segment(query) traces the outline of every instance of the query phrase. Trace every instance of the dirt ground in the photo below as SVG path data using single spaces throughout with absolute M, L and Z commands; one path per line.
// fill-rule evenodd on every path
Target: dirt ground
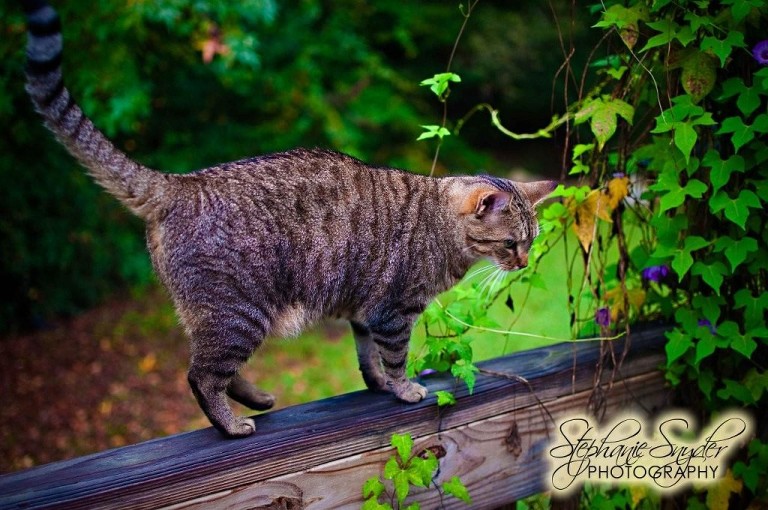
M 0 472 L 7 472 L 178 432 L 207 425 L 188 389 L 185 368 L 188 349 L 180 328 L 171 323 L 165 333 L 151 339 L 141 334 L 141 325 L 132 319 L 143 315 L 154 307 L 163 306 L 163 296 L 151 295 L 146 301 L 116 300 L 73 319 L 58 323 L 51 329 L 0 340 L 0 387 L 2 391 L 0 422 L 3 438 L 0 444 Z
M 125 296 L 45 330 L 0 340 L 0 474 L 167 435 L 210 426 L 194 399 L 187 383 L 188 343 L 175 317 L 169 300 L 161 289 L 154 289 L 137 298 Z M 268 342 L 245 368 L 242 374 L 276 395 L 280 407 L 362 388 L 351 338 L 342 340 L 348 333 L 346 325 L 330 324 L 301 339 L 284 342 Z M 339 375 L 328 372 L 328 358 L 341 369 Z M 237 414 L 254 414 L 241 406 L 232 405 Z

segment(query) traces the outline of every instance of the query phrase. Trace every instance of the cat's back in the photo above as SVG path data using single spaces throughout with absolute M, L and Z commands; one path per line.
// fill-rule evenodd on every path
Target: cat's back
M 331 151 L 299 149 L 225 164 L 195 173 L 176 176 L 175 193 L 168 198 L 166 211 L 157 222 L 149 226 L 148 241 L 157 272 L 170 287 L 186 293 L 190 282 L 200 280 L 197 287 L 226 275 L 226 282 L 238 282 L 238 287 L 274 293 L 287 302 L 302 302 L 310 309 L 324 313 L 342 309 L 361 299 L 351 289 L 367 289 L 371 295 L 383 280 L 407 280 L 400 273 L 412 273 L 419 257 L 410 255 L 434 251 L 428 245 L 435 236 L 428 233 L 435 223 L 429 219 L 438 208 L 436 179 L 391 169 L 372 167 L 352 157 Z M 279 279 L 281 291 L 274 290 Z M 241 295 L 254 294 L 247 290 Z
M 342 244 L 348 252 L 377 242 L 382 245 L 397 244 L 406 231 L 411 231 L 435 211 L 439 193 L 436 179 L 393 169 L 370 166 L 348 155 L 320 149 L 297 149 L 223 164 L 193 173 L 172 176 L 164 198 L 165 208 L 150 227 L 150 237 L 158 240 L 151 245 L 164 244 L 183 245 L 185 250 L 199 250 L 212 246 L 248 247 L 252 250 L 307 252 L 327 248 L 337 252 Z
M 182 219 L 200 221 L 215 217 L 237 222 L 247 219 L 278 228 L 292 229 L 302 223 L 304 228 L 341 220 L 345 217 L 374 218 L 381 214 L 394 219 L 407 208 L 410 202 L 428 200 L 428 195 L 438 192 L 434 179 L 393 169 L 370 166 L 355 158 L 341 153 L 319 149 L 297 149 L 228 163 L 188 174 L 173 176 L 176 181 L 167 192 L 167 211 Z

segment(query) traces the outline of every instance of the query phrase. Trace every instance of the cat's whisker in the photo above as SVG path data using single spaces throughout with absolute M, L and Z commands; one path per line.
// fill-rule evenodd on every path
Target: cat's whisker
M 492 294 L 496 292 L 503 285 L 508 273 L 505 271 L 500 271 L 499 275 L 495 281 L 494 280 L 493 287 L 491 293 Z
M 472 271 L 465 276 L 465 280 L 469 280 L 476 276 L 492 270 L 495 267 L 492 265 L 486 265 L 488 266 L 483 266 L 476 269 Z
M 487 285 L 495 275 L 497 270 L 499 269 L 494 266 L 490 266 L 494 271 L 484 276 L 483 280 L 478 284 L 478 286 L 480 290 L 481 299 L 483 299 L 483 294 L 485 290 Z
M 484 285 L 481 292 L 481 300 L 485 300 L 490 296 L 491 292 L 490 288 L 492 283 L 502 270 L 494 265 L 495 271 L 488 276 L 488 277 L 483 280 Z
M 489 283 L 488 294 L 488 298 L 490 298 L 495 292 L 500 278 L 503 277 L 503 272 L 500 268 L 494 275 L 494 276 L 493 280 Z

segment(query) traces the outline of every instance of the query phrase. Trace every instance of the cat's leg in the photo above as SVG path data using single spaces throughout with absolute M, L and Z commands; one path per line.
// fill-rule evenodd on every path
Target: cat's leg
M 236 374 L 229 383 L 226 392 L 228 396 L 237 402 L 253 410 L 267 410 L 273 407 L 275 400 L 274 396 L 257 388 L 257 387 L 245 380 L 240 374 Z
M 254 432 L 255 426 L 253 419 L 235 416 L 227 399 L 227 391 L 235 380 L 239 369 L 262 339 L 254 339 L 250 334 L 246 336 L 239 329 L 203 328 L 191 332 L 191 342 L 192 358 L 188 376 L 189 383 L 200 407 L 214 426 L 225 435 L 232 438 L 248 436 Z M 239 387 L 236 381 L 235 386 Z
M 377 345 L 389 390 L 401 401 L 412 403 L 422 400 L 427 394 L 427 388 L 406 378 L 406 367 L 411 329 L 416 316 L 408 317 L 398 314 L 389 314 L 385 318 L 381 318 L 369 322 L 369 327 L 373 341 Z
M 387 385 L 387 379 L 382 369 L 380 356 L 378 347 L 374 342 L 369 329 L 363 325 L 353 321 L 351 324 L 356 345 L 359 367 L 364 381 L 367 387 L 373 391 L 391 391 Z

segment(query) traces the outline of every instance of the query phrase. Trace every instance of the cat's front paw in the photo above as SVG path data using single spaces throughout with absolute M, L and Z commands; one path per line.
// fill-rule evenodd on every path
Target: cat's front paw
M 246 437 L 254 433 L 255 429 L 255 421 L 250 418 L 238 418 L 232 427 L 228 428 L 225 432 L 226 436 L 233 439 L 238 438 Z
M 402 381 L 390 381 L 388 384 L 392 392 L 398 400 L 408 403 L 415 403 L 420 401 L 427 395 L 428 391 L 425 387 L 417 383 L 408 380 Z

